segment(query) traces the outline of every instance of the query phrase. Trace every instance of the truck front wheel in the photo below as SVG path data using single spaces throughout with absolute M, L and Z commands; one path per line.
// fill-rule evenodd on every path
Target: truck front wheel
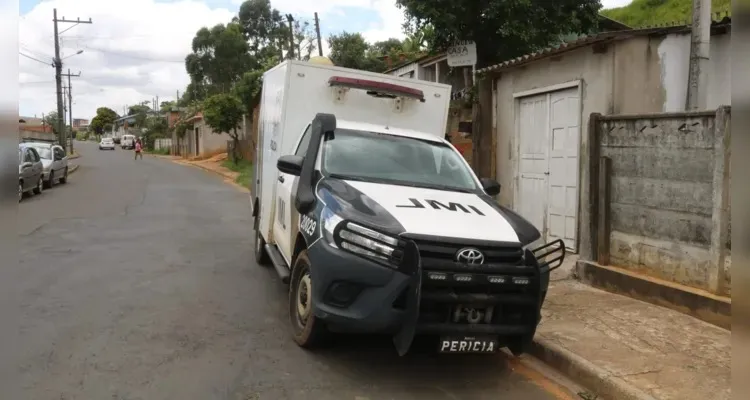
M 310 262 L 305 249 L 297 257 L 293 266 L 290 284 L 289 299 L 289 314 L 293 332 L 294 341 L 301 347 L 310 349 L 321 346 L 325 343 L 329 333 L 323 321 L 318 320 L 312 310 L 312 286 L 313 284 L 310 272 Z

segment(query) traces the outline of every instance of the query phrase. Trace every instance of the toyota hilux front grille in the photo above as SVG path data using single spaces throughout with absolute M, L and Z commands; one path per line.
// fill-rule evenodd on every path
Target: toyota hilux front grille
M 450 331 L 460 332 L 467 329 L 479 333 L 495 333 L 501 335 L 514 335 L 532 332 L 537 323 L 540 303 L 540 276 L 536 260 L 525 260 L 524 251 L 518 243 L 495 243 L 409 235 L 402 235 L 402 239 L 414 241 L 419 250 L 422 274 L 418 326 L 418 331 L 424 333 Z M 459 307 L 492 310 L 491 320 L 485 320 L 480 323 L 457 322 L 454 314 Z M 475 259 L 462 259 L 457 255 L 468 248 Z M 404 300 L 402 295 L 393 306 L 400 309 Z M 481 253 L 481 260 L 475 258 Z

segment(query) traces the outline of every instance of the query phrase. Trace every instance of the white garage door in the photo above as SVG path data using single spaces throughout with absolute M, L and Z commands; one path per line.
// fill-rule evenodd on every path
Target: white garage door
M 578 162 L 580 127 L 580 103 L 577 87 L 518 99 L 519 166 L 516 210 L 541 230 L 544 241 L 563 239 L 569 249 L 577 251 Z

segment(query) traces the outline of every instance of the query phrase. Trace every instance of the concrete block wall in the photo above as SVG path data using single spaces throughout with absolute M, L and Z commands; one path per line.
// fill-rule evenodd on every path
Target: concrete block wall
M 728 223 L 717 225 L 723 214 L 728 212 L 728 167 L 726 182 L 717 177 L 717 164 L 728 160 L 728 149 L 723 146 L 724 135 L 729 133 L 724 123 L 725 117 L 717 118 L 718 113 L 677 113 L 636 116 L 603 116 L 598 125 L 599 156 L 611 158 L 609 217 L 609 259 L 611 265 L 623 267 L 677 283 L 727 295 L 731 286 L 726 235 L 721 236 L 724 240 L 718 247 L 716 229 L 729 230 Z M 727 202 L 724 207 L 715 203 L 725 197 Z

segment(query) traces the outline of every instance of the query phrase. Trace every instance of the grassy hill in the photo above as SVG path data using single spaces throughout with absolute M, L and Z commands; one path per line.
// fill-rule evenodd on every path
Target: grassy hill
M 634 0 L 628 6 L 617 8 L 602 10 L 601 14 L 635 28 L 640 27 L 671 23 L 681 21 L 689 21 L 691 18 L 692 0 Z M 729 12 L 731 7 L 731 0 L 712 0 L 712 12 Z

